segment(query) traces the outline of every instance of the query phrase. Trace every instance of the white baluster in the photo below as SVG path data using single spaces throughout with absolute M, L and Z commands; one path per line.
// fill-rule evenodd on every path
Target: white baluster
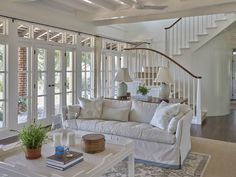
M 196 95 L 195 90 L 196 90 L 195 85 L 195 78 L 193 78 L 192 81 L 193 85 L 192 83 L 193 88 L 192 101 L 193 108 L 194 116 L 196 115 L 196 106 L 195 108 L 196 104 L 196 100 L 195 97 L 196 97 L 195 93 Z
M 175 51 L 174 47 L 175 35 L 175 28 L 171 28 L 172 34 L 171 42 L 172 46 L 171 44 L 172 48 L 172 56 L 174 53 L 174 49 Z
M 187 85 L 188 83 L 187 90 L 188 94 L 187 92 L 188 98 L 188 105 L 190 106 L 191 101 L 190 94 L 190 76 L 188 74 L 188 81 Z
M 180 74 L 180 69 L 178 67 L 178 97 L 180 100 L 181 94 L 181 86 L 180 81 L 181 77 Z
M 174 94 L 173 92 L 174 96 L 174 100 L 176 97 L 176 66 L 174 65 L 173 69 L 174 67 Z
M 201 79 L 197 79 L 197 93 L 196 98 L 197 96 L 196 100 L 197 98 L 196 103 L 196 112 L 197 124 L 201 124 L 202 115 L 201 104 Z
M 186 73 L 182 72 L 182 77 L 183 91 L 183 99 L 187 98 L 186 97 L 185 92 L 186 92 L 185 87 L 186 80 L 185 79 L 185 74 Z

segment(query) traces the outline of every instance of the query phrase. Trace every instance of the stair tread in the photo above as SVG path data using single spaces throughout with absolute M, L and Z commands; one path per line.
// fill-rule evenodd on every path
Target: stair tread
M 190 40 L 189 43 L 195 43 L 199 42 L 199 40 Z
M 214 21 L 223 21 L 227 20 L 227 18 L 223 18 L 221 19 L 217 19 Z
M 212 26 L 210 27 L 206 27 L 206 29 L 214 29 L 218 27 L 216 26 Z
M 199 36 L 207 36 L 209 34 L 207 33 L 204 33 L 200 34 L 196 34 Z
M 191 48 L 189 47 L 181 47 L 180 49 L 182 50 L 189 49 Z
M 181 56 L 183 54 L 180 53 L 178 54 L 173 54 L 173 56 Z

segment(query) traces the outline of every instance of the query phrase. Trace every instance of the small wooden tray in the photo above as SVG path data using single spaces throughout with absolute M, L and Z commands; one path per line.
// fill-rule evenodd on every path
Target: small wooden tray
M 83 148 L 84 152 L 89 153 L 96 153 L 101 152 L 105 150 L 105 136 L 101 134 L 89 134 L 82 136 L 83 146 Z

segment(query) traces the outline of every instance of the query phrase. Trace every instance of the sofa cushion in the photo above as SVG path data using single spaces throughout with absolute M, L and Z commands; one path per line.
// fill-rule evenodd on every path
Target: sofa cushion
M 131 107 L 132 102 L 130 101 L 123 101 L 108 99 L 104 99 L 103 102 L 103 106 L 109 107 L 112 108 L 125 108 L 130 109 Z
M 150 103 L 141 101 L 133 100 L 132 103 L 132 105 L 130 113 L 130 121 L 136 122 L 149 123 L 150 123 L 151 120 L 155 112 L 158 105 L 159 104 L 154 103 Z
M 101 119 L 108 120 L 124 121 L 126 121 L 127 122 L 129 117 L 129 113 L 130 109 L 128 108 L 116 108 L 108 107 L 104 105 L 103 108 Z
M 94 100 L 89 100 L 81 97 L 80 96 L 78 100 L 81 107 L 81 109 L 80 113 L 79 118 L 84 119 L 93 119 L 100 118 L 102 113 L 102 110 L 103 98 L 99 98 Z
M 174 144 L 176 140 L 175 135 L 169 133 L 160 129 L 161 128 L 154 127 L 149 124 L 145 123 L 131 122 L 109 121 L 101 120 L 102 119 L 96 120 L 76 119 L 78 129 L 86 131 L 109 134 L 120 136 L 122 136 L 134 139 L 139 139 L 147 141 L 162 143 L 169 144 Z M 72 120 L 68 120 L 66 121 L 70 121 Z
M 157 108 L 153 117 L 150 123 L 150 124 L 159 128 L 163 130 L 167 130 L 170 120 L 179 113 L 180 106 L 179 102 L 178 104 L 167 104 L 166 102 L 162 102 Z
M 80 105 L 68 105 L 67 114 L 67 119 L 75 119 L 79 116 L 81 108 Z

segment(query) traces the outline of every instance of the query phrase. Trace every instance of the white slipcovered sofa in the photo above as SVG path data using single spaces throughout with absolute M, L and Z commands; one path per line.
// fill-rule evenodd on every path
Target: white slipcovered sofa
M 80 104 L 63 107 L 63 124 L 65 128 L 70 128 L 82 135 L 85 134 L 95 132 L 104 134 L 108 138 L 129 138 L 133 140 L 135 144 L 135 158 L 144 162 L 153 163 L 163 167 L 180 168 L 191 148 L 190 133 L 190 128 L 192 116 L 192 112 L 187 105 L 178 105 L 178 111 L 170 118 L 168 120 L 164 118 L 165 124 L 169 124 L 165 129 L 151 125 L 153 117 L 157 116 L 159 110 L 160 104 L 144 102 L 135 100 L 129 101 L 122 101 L 107 99 L 98 101 L 96 104 L 91 103 L 87 104 L 89 102 L 84 103 L 80 100 Z M 170 124 L 174 119 L 174 124 L 170 128 Z M 74 113 L 79 117 L 75 119 Z M 96 114 L 93 113 L 94 109 Z M 88 108 L 90 110 L 84 110 Z

